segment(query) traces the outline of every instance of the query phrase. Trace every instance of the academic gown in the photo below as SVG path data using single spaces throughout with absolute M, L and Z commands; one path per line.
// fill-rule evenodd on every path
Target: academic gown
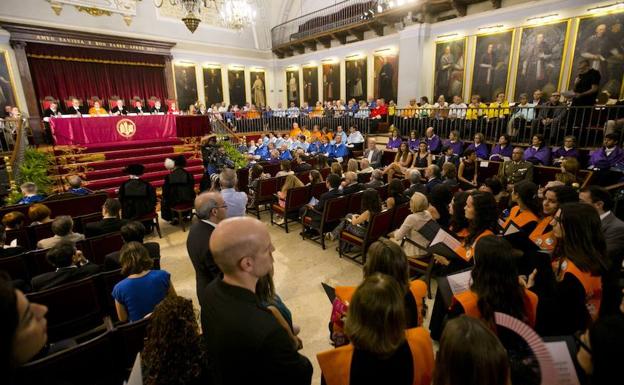
M 453 149 L 453 154 L 457 155 L 461 155 L 463 152 L 463 142 L 459 141 L 451 142 L 450 140 L 446 140 L 444 143 L 445 146 L 448 146 Z
M 138 218 L 153 212 L 155 210 L 156 202 L 156 194 L 155 190 L 151 184 L 141 179 L 131 179 L 120 185 L 118 196 L 122 206 L 122 217 L 125 219 L 131 219 Z
M 509 160 L 503 158 L 511 158 L 513 150 L 512 146 L 508 145 L 503 148 L 499 145 L 501 144 L 496 144 L 494 147 L 490 156 L 490 160 L 495 161 L 500 161 Z
M 550 165 L 550 156 L 551 154 L 549 149 L 545 146 L 539 147 L 541 148 L 536 149 L 532 146 L 528 148 L 524 151 L 523 161 L 524 160 L 528 161 L 534 164 L 540 164 L 546 166 Z
M 589 164 L 595 168 L 607 170 L 619 163 L 624 162 L 624 151 L 621 147 L 616 147 L 607 157 L 604 146 L 601 148 L 591 153 L 590 158 Z
M 122 115 L 127 115 L 128 113 L 128 111 L 125 106 L 121 108 L 121 111 L 118 106 L 114 106 L 110 111 L 113 115 L 120 113 Z
M 433 154 L 436 154 L 440 152 L 441 146 L 441 142 L 440 138 L 436 135 L 435 135 L 430 138 L 426 138 L 425 141 L 427 143 L 429 151 Z
M 489 153 L 488 149 L 487 144 L 483 143 L 481 143 L 477 146 L 476 147 L 474 143 L 471 143 L 467 149 L 471 149 L 475 151 L 476 154 L 479 159 L 488 159 Z
M 193 175 L 191 174 L 183 168 L 175 168 L 169 175 L 165 176 L 162 189 L 161 210 L 161 214 L 162 218 L 169 221 L 174 218 L 173 214 L 170 209 L 174 206 L 185 203 L 193 203 L 195 198 L 194 181 Z

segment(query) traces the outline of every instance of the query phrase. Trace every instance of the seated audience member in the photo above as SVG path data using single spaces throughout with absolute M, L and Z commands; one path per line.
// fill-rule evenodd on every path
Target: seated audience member
M 403 141 L 399 134 L 398 130 L 394 128 L 390 133 L 390 137 L 387 144 L 386 145 L 386 149 L 393 150 L 397 150 Z
M 408 171 L 407 177 L 408 177 L 410 181 L 410 186 L 403 192 L 407 197 L 411 198 L 414 193 L 418 192 L 423 194 L 427 194 L 427 189 L 422 183 L 422 179 L 420 171 L 416 169 L 412 169 Z
M 364 138 L 360 132 L 355 126 L 351 125 L 349 128 L 349 134 L 347 138 L 347 146 L 351 147 L 357 150 L 362 148 L 362 146 L 364 142 Z
M 394 233 L 392 238 L 400 243 L 404 237 L 410 239 L 404 243 L 402 247 L 405 254 L 408 258 L 417 258 L 428 254 L 425 249 L 428 245 L 428 240 L 423 237 L 418 231 L 433 218 L 428 210 L 429 206 L 429 202 L 424 194 L 420 192 L 415 192 L 410 199 L 410 209 L 411 213 Z
M 424 141 L 426 142 L 428 150 L 432 154 L 438 154 L 442 146 L 442 142 L 440 138 L 436 135 L 433 127 L 428 127 L 425 132 L 425 137 Z
M 0 326 L 0 341 L 2 341 L 2 356 L 0 360 L 0 370 L 5 383 L 12 384 L 15 377 L 15 372 L 18 367 L 27 362 L 43 349 L 47 342 L 47 322 L 45 316 L 48 310 L 46 306 L 30 302 L 22 292 L 14 287 L 9 276 L 5 272 L 0 272 L 0 309 L 2 309 L 2 318 Z
M 444 95 L 439 95 L 439 96 L 436 102 L 433 106 L 434 112 L 434 117 L 438 119 L 443 119 L 447 117 L 449 112 L 449 105 L 445 100 L 445 99 Z
M 262 165 L 255 163 L 251 168 L 249 174 L 248 191 L 249 189 L 248 198 L 248 207 L 253 207 L 257 190 L 259 186 L 260 180 L 270 178 L 271 176 L 270 174 L 264 173 L 264 169 Z
M 343 178 L 343 170 L 342 165 L 338 162 L 333 162 L 331 165 L 330 172 L 339 176 L 342 178 Z
M 522 181 L 514 184 L 511 196 L 512 202 L 516 204 L 510 211 L 510 213 L 503 225 L 503 230 L 506 231 L 511 224 L 528 235 L 531 234 L 537 225 L 538 220 L 538 216 L 541 211 L 541 207 L 537 195 L 538 189 L 537 185 L 529 181 Z
M 376 273 L 367 277 L 357 288 L 350 303 L 345 323 L 345 334 L 352 344 L 317 354 L 324 381 L 328 384 L 368 384 L 425 385 L 430 383 L 434 364 L 432 342 L 426 330 L 422 327 L 406 329 L 405 298 L 406 288 L 400 288 L 404 281 L 400 283 L 392 277 L 381 273 Z
M 289 147 L 287 143 L 283 143 L 280 147 L 278 151 L 279 155 L 278 158 L 281 162 L 286 160 L 290 161 L 292 160 L 292 156 L 288 147 Z M 270 143 L 269 146 L 270 148 Z
M 409 150 L 407 142 L 402 142 L 397 150 L 393 163 L 387 166 L 384 170 L 384 174 L 388 174 L 388 181 L 391 181 L 395 173 L 401 173 L 405 174 L 407 169 L 411 166 L 412 162 L 412 154 Z
M 121 227 L 121 231 L 120 232 L 123 239 L 124 243 L 137 242 L 142 244 L 147 250 L 150 257 L 154 262 L 154 266 L 158 269 L 160 265 L 160 245 L 156 242 L 148 242 L 144 243 L 144 237 L 146 233 L 145 227 L 141 222 L 131 221 Z M 121 268 L 120 259 L 120 251 L 116 251 L 111 253 L 110 253 L 105 256 L 104 265 L 105 270 L 115 270 Z
M 68 192 L 75 195 L 82 196 L 87 195 L 93 193 L 93 191 L 82 186 L 82 179 L 77 175 L 72 175 L 67 178 L 70 187 L 68 190 Z
M 382 150 L 377 149 L 376 142 L 375 138 L 368 138 L 367 147 L 364 151 L 363 158 L 366 158 L 369 162 L 370 166 L 373 168 L 377 168 L 381 167 Z
M 17 211 L 12 211 L 2 216 L 2 223 L 5 227 L 5 230 L 14 230 L 21 229 L 24 225 L 25 219 L 26 219 L 25 215 L 21 212 Z
M 518 273 L 515 260 L 512 254 L 512 247 L 505 239 L 494 236 L 485 236 L 478 241 L 475 248 L 475 264 L 471 274 L 471 282 L 469 290 L 454 295 L 449 312 L 450 318 L 462 314 L 481 319 L 493 329 L 495 329 L 494 312 L 500 312 L 510 315 L 533 327 L 535 326 L 538 300 L 537 295 L 522 286 L 518 279 Z
M 425 141 L 421 141 L 419 144 L 418 149 L 413 158 L 413 162 L 411 166 L 415 168 L 423 169 L 433 164 L 433 158 L 432 154 L 428 149 L 427 145 Z
M 532 145 L 524 151 L 523 160 L 530 162 L 537 165 L 542 165 L 547 166 L 550 164 L 550 160 L 551 152 L 548 148 L 544 143 L 544 138 L 541 134 L 537 134 L 532 136 Z
M 139 100 L 135 100 L 134 102 L 134 106 L 132 110 L 133 113 L 139 114 L 143 114 L 147 112 L 147 111 L 143 106 L 141 101 Z M 188 113 L 191 115 L 192 115 L 192 113 Z
M 291 170 L 291 161 L 289 160 L 282 160 L 280 163 L 280 171 L 277 172 L 275 176 L 280 177 L 290 175 L 294 175 L 294 171 Z
M 440 340 L 440 346 L 437 356 L 432 385 L 507 385 L 511 384 L 510 373 L 510 364 L 507 351 L 489 326 L 479 319 L 463 315 L 448 322 Z
M 497 176 L 492 176 L 494 177 L 486 178 L 482 185 L 479 187 L 479 191 L 484 192 L 489 192 L 494 196 L 497 203 L 499 215 L 505 210 L 508 209 L 510 197 L 509 193 L 505 190 L 503 185 Z
M 149 214 L 154 213 L 157 201 L 156 196 L 156 192 L 153 186 L 148 182 L 140 178 L 144 174 L 145 167 L 140 164 L 131 164 L 126 167 L 125 172 L 129 175 L 129 179 L 120 186 L 118 194 L 118 198 L 122 207 L 122 219 L 135 219 L 143 217 Z M 149 228 L 151 229 L 151 224 Z
M 195 188 L 194 190 L 195 181 L 193 175 L 184 168 L 187 162 L 184 155 L 180 155 L 174 159 L 175 168 L 169 174 L 164 177 L 164 183 L 162 187 L 161 204 L 161 216 L 164 220 L 176 222 L 177 219 L 171 209 L 177 205 L 188 204 L 192 204 L 195 198 Z
M 404 189 L 402 181 L 397 179 L 393 179 L 388 185 L 388 198 L 386 199 L 385 206 L 389 209 L 403 204 L 409 202 L 410 198 L 404 194 Z
M 323 183 L 323 178 L 321 173 L 317 170 L 310 170 L 310 182 L 306 185 L 315 185 L 319 183 Z
M 578 152 L 576 148 L 576 137 L 568 135 L 564 139 L 563 146 L 559 147 L 555 150 L 553 150 L 552 158 L 553 160 L 553 166 L 557 166 L 561 164 L 565 158 L 569 157 L 574 158 L 578 158 L 579 156 Z
M 47 252 L 46 257 L 49 263 L 56 268 L 56 270 L 38 275 L 32 278 L 31 284 L 34 291 L 38 291 L 48 289 L 91 276 L 100 272 L 100 266 L 90 263 L 84 256 L 81 251 L 76 249 L 74 243 L 68 242 L 59 242 Z
M 108 113 L 105 108 L 101 107 L 101 103 L 99 100 L 95 100 L 92 107 L 88 109 L 88 114 L 92 116 L 106 116 L 109 114 Z
M 452 130 L 449 134 L 449 139 L 443 142 L 443 147 L 441 153 L 448 155 L 448 147 L 453 151 L 450 155 L 455 155 L 458 157 L 463 154 L 463 142 L 459 138 L 459 132 L 456 130 Z
M 273 268 L 273 245 L 266 225 L 252 217 L 224 219 L 213 232 L 210 241 L 210 249 L 217 264 L 224 274 L 223 279 L 214 279 L 199 296 L 203 301 L 201 316 L 204 339 L 212 367 L 213 382 L 217 381 L 223 384 L 311 384 L 312 367 L 308 359 L 298 353 L 289 335 L 271 313 L 259 307 L 255 292 L 258 279 L 270 273 Z M 240 370 L 240 362 L 246 362 L 246 370 Z
M 542 217 L 537 224 L 536 228 L 532 232 L 529 237 L 540 249 L 548 252 L 552 252 L 556 245 L 556 239 L 553 233 L 553 227 L 551 224 L 554 216 L 562 204 L 569 203 L 575 203 L 579 202 L 579 194 L 572 187 L 566 186 L 557 186 L 546 188 L 543 193 L 544 197 L 542 201 Z
M 81 101 L 77 98 L 73 97 L 71 101 L 72 105 L 67 109 L 67 114 L 70 115 L 75 115 L 80 117 L 83 114 L 82 105 Z
M 363 188 L 375 188 L 380 187 L 384 185 L 383 178 L 383 174 L 381 170 L 377 169 L 376 169 L 371 172 L 371 177 L 369 182 L 364 184 Z
M 481 102 L 481 96 L 476 94 L 471 96 L 470 101 L 468 105 L 466 110 L 465 119 L 469 121 L 476 121 L 481 119 L 487 117 L 486 111 L 487 107 L 486 103 Z
M 449 206 L 450 221 L 449 222 L 449 229 L 458 240 L 462 240 L 469 235 L 469 222 L 465 215 L 465 210 L 466 202 L 471 193 L 464 191 L 455 193 Z
M 479 160 L 487 160 L 489 155 L 489 151 L 488 146 L 485 142 L 484 134 L 480 133 L 476 133 L 474 136 L 474 142 L 468 146 L 467 150 L 474 150 Z M 464 156 L 466 156 L 465 154 L 464 152 Z
M 444 163 L 441 170 L 442 184 L 448 185 L 451 189 L 455 189 L 459 186 L 459 182 L 457 176 L 457 169 L 454 163 L 446 162 L 448 163 Z
M 122 99 L 118 99 L 115 106 L 110 110 L 111 115 L 127 115 L 129 111 L 126 108 Z
M 374 169 L 371 167 L 369 162 L 367 158 L 362 158 L 360 161 L 359 165 L 359 169 L 357 172 L 358 174 L 365 173 L 371 173 Z
M 20 187 L 23 197 L 19 200 L 17 204 L 29 204 L 39 202 L 43 200 L 44 196 L 38 193 L 36 184 L 31 182 L 24 182 Z
M 300 148 L 295 154 L 294 160 L 295 164 L 294 170 L 292 170 L 296 173 L 302 173 L 306 171 L 308 171 L 312 169 L 312 165 L 305 160 L 302 156 L 303 156 L 302 150 Z
M 435 163 L 441 169 L 445 163 L 451 163 L 458 167 L 460 163 L 460 159 L 459 156 L 453 153 L 453 148 L 447 145 L 443 146 L 440 154 Z
M 555 180 L 564 184 L 568 186 L 578 185 L 578 173 L 580 166 L 577 158 L 567 157 L 560 163 L 561 172 L 555 174 Z
M 567 110 L 565 104 L 561 103 L 561 94 L 558 92 L 552 92 L 549 98 L 549 101 L 540 106 L 537 120 L 533 123 L 538 127 L 550 132 L 551 137 L 561 127 L 563 122 L 566 120 Z
M 381 204 L 378 191 L 370 188 L 365 190 L 362 195 L 360 208 L 361 214 L 354 213 L 350 213 L 341 221 L 339 225 L 335 227 L 333 231 L 325 233 L 326 240 L 334 240 L 339 238 L 342 231 L 345 230 L 349 233 L 361 238 L 364 238 L 368 229 L 369 223 L 373 216 L 381 212 Z
M 505 99 L 505 95 L 502 91 L 496 94 L 496 99 L 494 102 L 490 103 L 487 111 L 487 115 L 489 119 L 502 119 L 507 117 L 510 115 L 509 102 Z
M 622 362 L 618 359 L 624 354 L 624 315 L 620 314 L 605 317 L 597 320 L 579 339 L 577 343 L 578 349 L 576 357 L 579 365 L 588 377 L 589 381 L 592 385 L 606 385 L 613 384 L 615 379 L 620 378 L 621 374 L 620 366 Z
M 53 247 L 57 244 L 65 241 L 73 244 L 86 238 L 83 234 L 73 232 L 73 219 L 69 216 L 63 215 L 55 218 L 52 223 L 51 228 L 52 232 L 56 235 L 52 237 L 43 239 L 37 242 L 37 249 L 47 249 Z
M 155 100 L 154 105 L 150 110 L 149 112 L 152 114 L 162 114 L 166 113 L 166 108 L 163 108 L 160 100 Z
M 429 104 L 428 97 L 426 96 L 422 96 L 418 104 L 417 115 L 422 118 L 426 118 L 430 116 L 432 111 L 432 109 L 433 105 Z
M 277 193 L 278 200 L 278 204 L 282 207 L 286 207 L 286 199 L 288 194 L 288 190 L 295 188 L 303 187 L 305 186 L 297 176 L 293 174 L 290 174 L 285 177 L 283 184 L 281 188 Z M 277 216 L 276 223 L 281 225 L 284 221 L 284 218 L 278 215 Z
M 330 146 L 330 150 L 327 156 L 330 161 L 337 160 L 335 161 L 341 162 L 349 155 L 349 151 L 346 145 L 342 142 L 342 138 L 339 134 L 335 139 L 335 143 Z
M 507 132 L 512 136 L 516 136 L 519 130 L 523 130 L 534 120 L 535 116 L 535 110 L 534 105 L 528 102 L 528 96 L 525 92 L 519 95 L 519 102 L 513 108 L 513 113 L 510 118 L 508 124 L 508 128 Z
M 461 162 L 459 168 L 457 176 L 460 186 L 464 190 L 469 190 L 477 188 L 478 172 L 477 155 L 474 149 L 467 148 L 464 154 L 464 158 Z
M 108 198 L 104 203 L 102 207 L 102 220 L 95 222 L 90 222 L 85 225 L 85 233 L 86 237 L 92 237 L 109 233 L 120 231 L 121 227 L 128 222 L 124 219 L 120 219 L 121 205 L 118 199 L 112 198 Z
M 624 150 L 618 145 L 619 140 L 618 135 L 611 133 L 613 134 L 606 134 L 604 138 L 604 144 L 602 148 L 595 150 L 590 154 L 589 169 L 600 170 L 608 170 L 615 165 L 624 161 Z
M 413 130 L 411 132 L 410 130 L 409 138 L 407 142 L 409 150 L 412 152 L 414 152 L 418 150 L 418 145 L 420 141 L 417 136 L 417 132 Z
M 449 105 L 449 113 L 448 117 L 451 119 L 463 119 L 466 117 L 466 113 L 467 105 L 463 101 L 462 97 L 455 95 L 453 98 L 453 103 Z M 456 155 L 461 155 L 460 153 Z
M 30 226 L 34 226 L 52 222 L 51 215 L 51 210 L 44 204 L 39 203 L 35 203 L 29 207 L 28 214 L 30 222 Z
M 152 270 L 153 262 L 146 248 L 140 242 L 130 242 L 123 245 L 120 252 L 121 274 L 127 277 L 115 285 L 112 292 L 119 321 L 123 322 L 128 321 L 132 322 L 140 320 L 153 311 L 155 307 L 168 295 L 172 296 L 176 294 L 168 272 L 161 270 Z
M 427 192 L 431 193 L 434 187 L 442 183 L 441 174 L 441 169 L 436 165 L 431 164 L 425 170 L 425 179 L 427 180 L 426 184 Z
M 227 207 L 227 217 L 241 216 L 245 216 L 246 212 L 247 200 L 248 200 L 247 195 L 243 192 L 236 191 L 235 188 L 237 184 L 237 179 L 236 172 L 232 169 L 225 169 L 219 174 L 219 179 L 221 187 L 221 194 Z
M 344 172 L 344 181 L 341 186 L 342 194 L 345 195 L 351 194 L 362 190 L 362 185 L 358 182 L 358 178 L 356 173 L 351 171 Z
M 312 223 L 315 227 L 319 225 L 321 220 L 321 216 L 326 202 L 331 199 L 336 198 L 342 195 L 342 193 L 339 189 L 341 182 L 340 176 L 330 173 L 326 179 L 326 186 L 328 191 L 320 195 L 318 202 L 314 205 L 308 204 L 300 209 L 300 217 L 308 216 L 312 219 Z
M 524 180 L 533 181 L 533 164 L 530 162 L 522 159 L 524 152 L 519 146 L 513 149 L 511 160 L 506 161 L 499 167 L 498 177 L 507 191 L 514 185 L 514 184 Z
M 568 203 L 562 205 L 552 220 L 553 234 L 558 240 L 552 255 L 553 261 L 552 267 L 554 274 L 550 276 L 552 290 L 546 291 L 533 290 L 540 298 L 536 331 L 542 336 L 569 335 L 585 329 L 591 322 L 596 320 L 600 311 L 603 290 L 602 277 L 605 273 L 606 259 L 606 247 L 604 237 L 601 231 L 595 231 L 601 226 L 599 215 L 593 207 L 584 203 Z M 536 283 L 534 279 L 536 272 L 532 272 L 527 282 L 527 287 L 532 288 Z M 543 269 L 550 269 L 550 264 L 544 263 Z
M 197 385 L 209 383 L 209 365 L 202 342 L 196 315 L 191 300 L 176 295 L 165 297 L 154 309 L 147 328 L 144 346 L 141 355 L 143 385 L 181 384 Z
M 422 326 L 425 311 L 424 300 L 427 289 L 425 282 L 421 280 L 409 280 L 409 265 L 405 254 L 397 244 L 387 239 L 381 239 L 371 244 L 368 250 L 366 262 L 363 268 L 363 278 L 365 279 L 377 273 L 385 274 L 395 279 L 404 291 L 405 301 L 406 329 Z M 344 323 L 349 305 L 356 289 L 354 286 L 337 286 L 335 290 L 337 296 L 332 305 L 332 312 L 330 328 L 331 334 L 330 338 L 336 347 L 346 345 L 348 341 L 344 333 Z
M 513 148 L 511 144 L 511 140 L 509 136 L 504 134 L 499 137 L 498 143 L 494 147 L 490 155 L 489 159 L 493 161 L 499 161 L 501 162 L 511 160 L 512 156 Z

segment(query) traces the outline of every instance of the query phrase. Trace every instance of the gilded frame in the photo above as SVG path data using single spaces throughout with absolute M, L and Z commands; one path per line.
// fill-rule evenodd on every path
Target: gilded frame
M 14 101 L 15 105 L 19 108 L 20 111 L 23 111 L 17 92 L 16 84 L 15 80 L 15 76 L 10 59 L 9 52 L 7 49 L 0 49 L 0 54 L 4 59 L 6 66 L 6 71 L 9 78 L 10 88 Z
M 190 105 L 198 102 L 199 96 L 198 84 L 196 75 L 196 71 L 197 63 L 188 64 L 182 63 L 177 64 L 172 62 L 173 68 L 173 75 L 176 104 L 180 111 L 187 111 Z M 194 80 L 195 91 L 195 95 L 193 103 L 185 105 L 182 103 L 181 96 L 178 90 L 178 68 L 185 68 L 192 69 L 192 76 Z M 184 96 L 184 101 L 187 101 Z
M 435 41 L 433 60 L 433 71 L 434 77 L 433 82 L 431 88 L 431 94 L 433 98 L 432 103 L 436 103 L 435 102 L 440 95 L 436 95 L 437 69 L 437 64 L 438 60 L 437 55 L 438 45 L 446 44 L 455 42 L 463 40 L 463 70 L 461 91 L 459 96 L 464 98 L 464 89 L 466 85 L 467 79 L 467 72 L 468 58 L 467 54 L 468 44 L 468 36 L 454 38 Z M 452 99 L 450 98 L 445 101 L 452 103 Z M 476 39 L 475 42 L 476 45 Z
M 509 92 L 511 84 L 511 70 L 514 57 L 514 48 L 517 28 L 508 28 L 486 33 L 478 34 L 474 35 L 474 41 L 472 45 L 472 52 L 471 79 L 469 89 L 470 94 L 467 98 L 467 103 L 470 96 L 474 94 L 473 89 L 475 78 L 475 66 L 477 59 L 477 52 L 476 52 L 478 40 L 480 37 L 484 37 L 507 33 L 511 32 L 511 38 L 509 54 L 509 59 L 507 67 L 507 73 L 505 89 L 505 94 L 508 101 L 509 97 Z M 482 97 L 481 102 L 488 103 L 492 101 L 491 99 L 487 101 L 483 99 L 483 95 L 479 95 Z

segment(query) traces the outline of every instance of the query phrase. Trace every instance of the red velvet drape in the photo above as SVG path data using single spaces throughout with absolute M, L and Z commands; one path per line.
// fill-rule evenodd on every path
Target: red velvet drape
M 127 101 L 136 96 L 147 99 L 153 95 L 164 100 L 168 95 L 164 75 L 164 57 L 159 55 L 139 54 L 124 52 L 89 49 L 40 44 L 27 44 L 28 59 L 35 90 L 39 101 L 47 96 L 52 96 L 62 101 L 71 96 L 80 97 L 85 103 L 91 96 L 98 96 L 106 102 L 111 96 L 119 96 Z M 85 62 L 54 59 L 59 57 L 89 59 L 97 59 L 97 62 Z M 108 63 L 109 61 L 133 63 L 127 64 Z

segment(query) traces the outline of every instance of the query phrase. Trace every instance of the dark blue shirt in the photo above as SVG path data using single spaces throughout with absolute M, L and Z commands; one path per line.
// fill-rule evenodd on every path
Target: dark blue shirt
M 43 201 L 44 197 L 45 196 L 37 194 L 32 196 L 27 197 L 23 197 L 18 203 L 19 204 L 28 204 L 35 203 Z
M 68 190 L 68 192 L 73 194 L 81 196 L 90 194 L 91 192 L 90 190 L 83 187 L 78 187 L 80 188 L 72 188 Z
M 163 270 L 150 270 L 145 276 L 138 278 L 126 278 L 116 284 L 113 290 L 112 295 L 114 299 L 125 307 L 127 311 L 129 321 L 136 321 L 141 319 L 154 310 L 155 306 L 161 302 L 167 294 L 170 286 L 170 274 Z

